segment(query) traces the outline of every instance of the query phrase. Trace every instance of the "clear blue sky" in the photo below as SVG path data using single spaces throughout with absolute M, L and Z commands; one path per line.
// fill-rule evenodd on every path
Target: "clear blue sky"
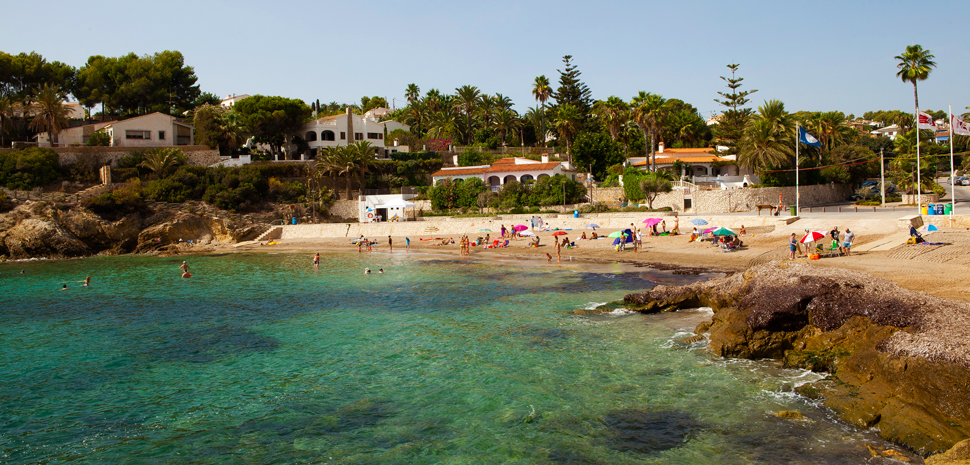
M 706 117 L 720 108 L 713 100 L 725 88 L 718 76 L 726 75 L 728 63 L 740 63 L 745 88 L 760 90 L 752 96 L 752 108 L 767 99 L 780 99 L 791 110 L 838 110 L 859 115 L 868 110 L 913 109 L 912 86 L 897 79 L 894 57 L 916 42 L 933 53 L 939 66 L 920 87 L 921 108 L 944 109 L 949 102 L 962 112 L 970 102 L 970 46 L 965 33 L 970 1 L 764 1 L 754 2 L 696 1 L 517 1 L 455 2 L 414 0 L 405 2 L 357 1 L 173 1 L 149 4 L 112 0 L 90 3 L 56 0 L 42 3 L 14 2 L 3 7 L 5 21 L 0 31 L 0 49 L 9 53 L 36 51 L 48 58 L 81 67 L 89 55 L 148 54 L 167 49 L 181 51 L 197 73 L 202 90 L 224 96 L 230 93 L 276 95 L 312 101 L 358 102 L 362 95 L 381 95 L 401 106 L 408 83 L 448 92 L 467 84 L 511 97 L 520 113 L 536 103 L 531 95 L 532 80 L 542 73 L 556 83 L 563 55 L 571 54 L 597 100 L 614 94 L 629 101 L 640 89 L 691 103 Z

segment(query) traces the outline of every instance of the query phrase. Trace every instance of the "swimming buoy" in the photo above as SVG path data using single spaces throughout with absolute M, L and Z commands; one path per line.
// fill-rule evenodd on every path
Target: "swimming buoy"
M 368 213 L 367 216 L 369 218 L 373 218 L 374 216 L 374 214 L 372 213 Z

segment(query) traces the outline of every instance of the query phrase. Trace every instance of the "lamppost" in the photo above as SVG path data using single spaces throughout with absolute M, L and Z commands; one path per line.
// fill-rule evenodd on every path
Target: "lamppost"
M 565 177 L 562 181 L 563 204 L 563 211 L 565 212 L 566 197 L 565 194 L 565 186 L 566 182 Z

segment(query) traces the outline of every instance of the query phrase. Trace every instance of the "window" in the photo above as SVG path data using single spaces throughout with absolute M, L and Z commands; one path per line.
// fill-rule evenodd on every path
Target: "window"
M 354 136 L 354 140 L 360 141 L 363 140 L 363 133 L 355 133 Z
M 312 142 L 317 140 L 317 135 L 315 131 L 309 131 L 305 133 L 304 141 L 308 142 Z
M 165 140 L 165 131 L 158 131 L 158 140 Z
M 340 140 L 346 140 L 346 132 L 340 132 Z
M 370 132 L 368 133 L 367 134 L 367 138 L 371 140 L 378 139 L 379 133 L 376 133 Z
M 333 131 L 326 130 L 321 133 L 321 140 L 326 141 L 333 141 L 335 140 L 334 133 Z M 341 133 L 341 139 L 344 139 L 344 133 Z
M 150 131 L 142 130 L 126 130 L 126 139 L 133 139 L 150 140 Z

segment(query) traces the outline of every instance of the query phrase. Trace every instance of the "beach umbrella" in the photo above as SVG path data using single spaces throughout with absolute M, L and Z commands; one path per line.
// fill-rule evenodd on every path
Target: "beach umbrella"
M 439 228 L 434 226 L 428 226 L 424 228 L 425 233 L 426 232 L 435 232 L 439 231 Z
M 530 231 L 521 231 L 519 235 L 524 237 L 528 237 L 535 236 L 535 234 Z
M 709 223 L 708 222 L 700 218 L 695 218 L 691 220 L 690 219 L 690 223 L 700 226 L 706 225 Z
M 726 228 L 722 227 L 712 232 L 712 235 L 717 236 L 737 235 L 734 232 Z
M 512 229 L 515 231 L 524 231 L 528 229 L 529 229 L 529 227 L 525 225 L 515 225 Z
M 712 227 L 703 231 L 702 234 L 707 234 L 712 232 L 718 229 L 716 227 Z
M 623 233 L 623 231 L 617 231 L 608 235 L 609 238 L 618 238 L 622 237 Z
M 586 224 L 585 227 L 594 229 L 598 228 L 602 227 L 596 224 L 590 223 L 591 224 Z
M 492 232 L 492 230 L 490 229 L 480 229 L 479 232 Z
M 643 221 L 643 223 L 648 227 L 650 227 L 654 225 L 660 224 L 663 220 L 658 218 L 649 218 Z
M 563 236 L 568 234 L 564 231 L 558 231 L 552 234 L 554 236 Z
M 922 232 L 932 232 L 937 231 L 940 229 L 934 225 L 930 224 L 931 225 L 925 225 L 919 229 Z
M 821 231 L 811 231 L 804 236 L 799 242 L 804 243 L 814 242 L 824 238 L 826 235 L 826 233 Z

